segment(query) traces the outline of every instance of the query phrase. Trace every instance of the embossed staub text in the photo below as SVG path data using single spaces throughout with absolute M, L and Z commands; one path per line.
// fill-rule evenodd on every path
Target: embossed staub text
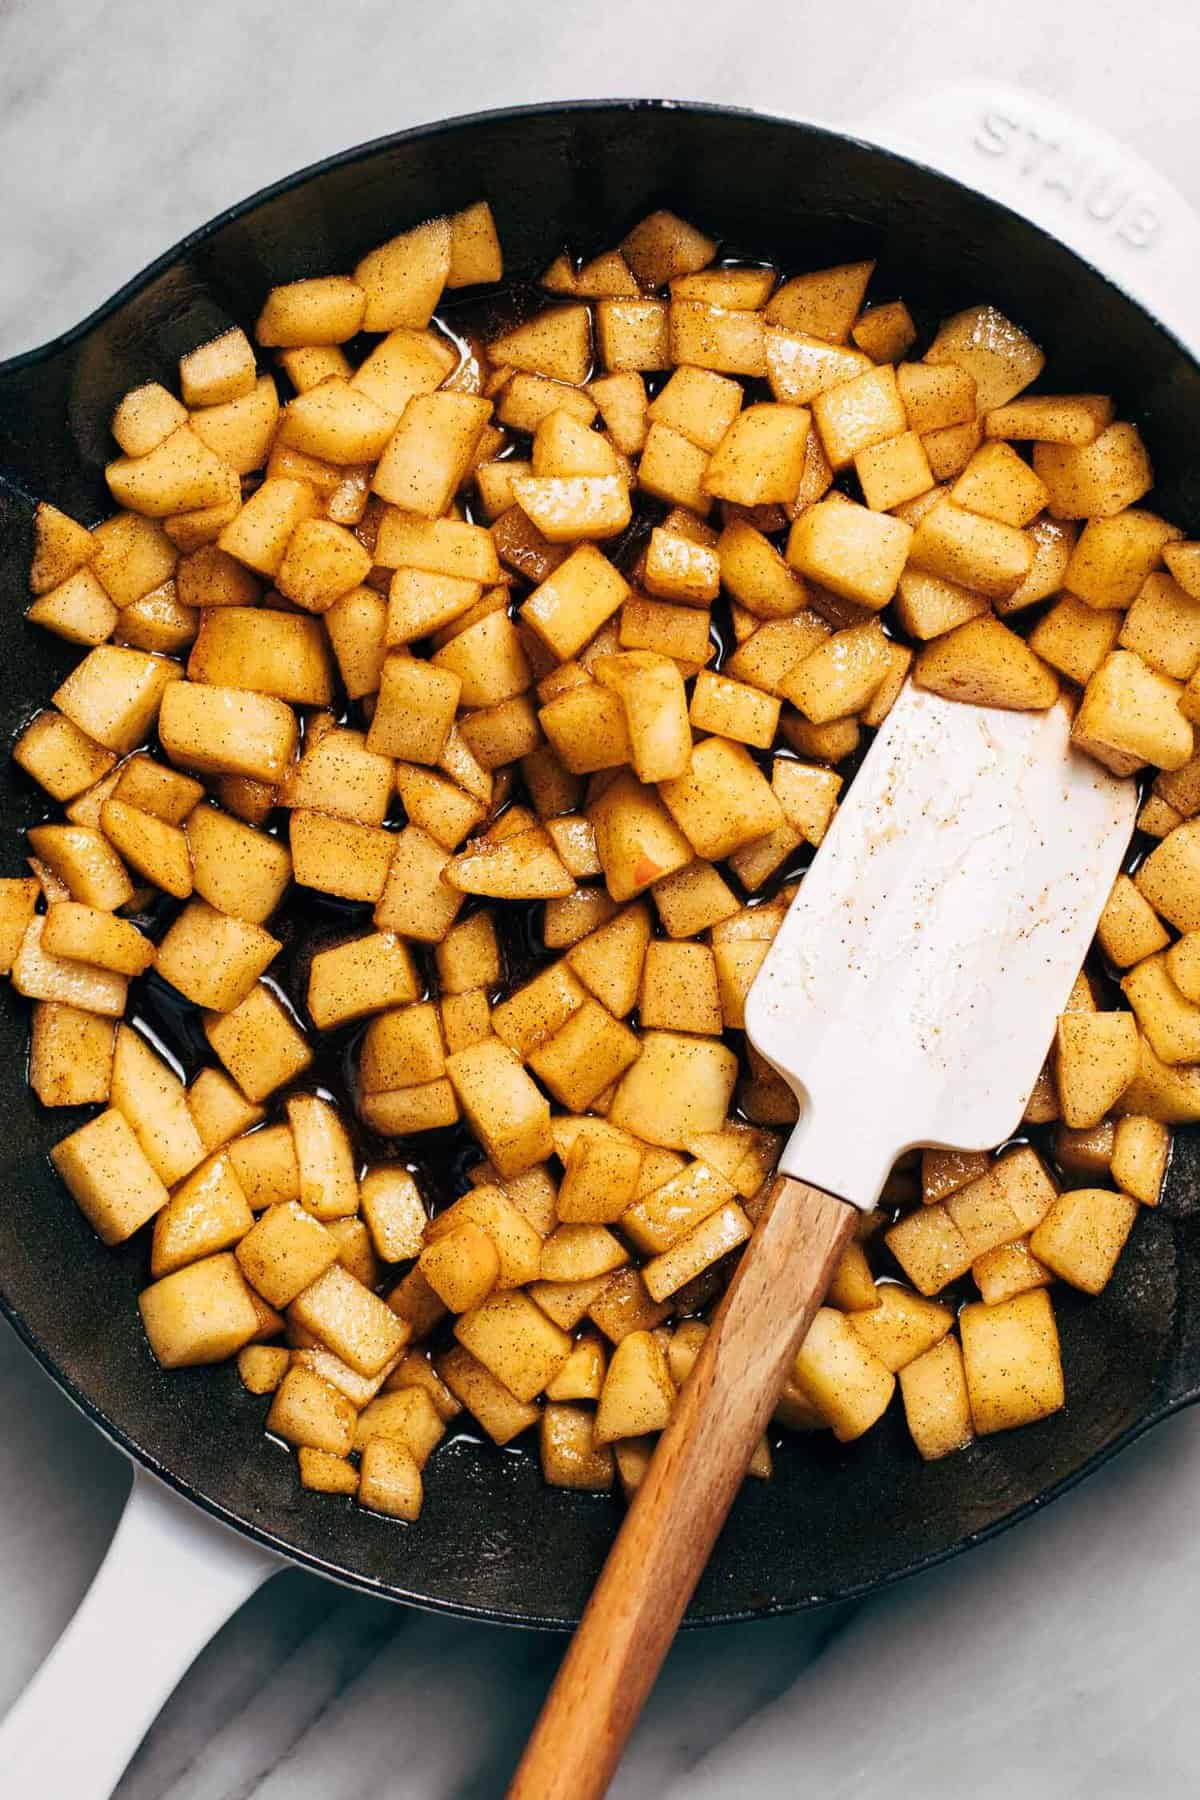
M 1148 250 L 1160 241 L 1164 221 L 1151 196 L 1140 188 L 1135 175 L 1056 134 L 1050 135 L 1016 112 L 992 106 L 980 113 L 971 138 L 974 149 L 990 158 L 1005 159 L 1023 181 L 1049 195 L 1058 197 L 1066 208 L 1106 230 L 1115 239 L 1133 250 Z

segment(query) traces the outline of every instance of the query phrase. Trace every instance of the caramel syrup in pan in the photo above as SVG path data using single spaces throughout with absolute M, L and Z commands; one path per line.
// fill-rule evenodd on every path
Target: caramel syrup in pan
M 292 1011 L 314 1050 L 314 1062 L 293 1090 L 278 1091 L 267 1104 L 267 1123 L 280 1119 L 288 1091 L 318 1092 L 337 1105 L 352 1136 L 360 1169 L 384 1161 L 398 1161 L 415 1175 L 431 1213 L 446 1205 L 469 1188 L 468 1172 L 484 1153 L 465 1125 L 397 1138 L 381 1138 L 362 1123 L 357 1106 L 357 1058 L 366 1020 L 324 1034 L 313 1028 L 305 1003 L 310 965 L 316 952 L 372 929 L 372 907 L 292 886 L 269 927 L 284 945 L 265 979 Z M 199 1011 L 152 972 L 131 982 L 127 1018 L 164 1052 L 187 1081 L 214 1059 L 201 1029 Z M 482 343 L 546 305 L 549 296 L 529 284 L 451 305 L 438 322 L 459 347 L 465 365 L 478 361 Z M 494 1002 L 562 952 L 546 950 L 541 932 L 542 904 L 467 900 L 460 920 L 482 903 L 492 910 L 503 950 L 504 980 Z M 633 569 L 652 527 L 670 509 L 643 495 L 635 495 L 635 517 L 622 535 L 602 547 L 626 575 Z M 719 669 L 737 646 L 727 599 L 722 595 L 712 610 L 713 669 Z M 748 904 L 761 903 L 804 872 L 814 853 L 805 845 L 757 893 L 741 895 Z M 139 921 L 157 941 L 181 908 L 179 903 L 160 895 Z M 410 948 L 423 979 L 425 997 L 437 996 L 432 946 L 413 944 Z M 1054 1128 L 1026 1126 L 1017 1141 L 1030 1142 L 1054 1166 Z M 836 767 L 849 783 L 873 735 L 864 728 L 857 753 Z M 366 728 L 360 708 L 343 697 L 336 716 L 349 727 Z M 1088 970 L 1102 986 L 1111 984 L 1116 973 L 1096 965 L 1093 951 Z M 279 810 L 264 829 L 286 837 L 287 813 Z M 746 382 L 748 400 L 771 397 L 765 382 Z M 1132 869 L 1146 852 L 1146 840 L 1138 834 L 1127 865 Z M 879 1272 L 899 1273 L 877 1238 Z M 385 1269 L 381 1282 L 384 1292 L 404 1273 L 402 1265 Z M 836 485 L 859 499 L 853 473 L 837 477 Z M 527 456 L 529 441 L 519 435 L 504 455 Z M 665 373 L 644 377 L 652 398 L 668 378 Z M 791 753 L 785 748 L 753 753 L 769 772 L 772 755 Z M 387 826 L 399 830 L 405 818 L 396 799 Z M 513 611 L 529 590 L 518 577 L 513 586 Z M 519 778 L 496 812 L 523 794 Z M 781 550 L 787 533 L 762 520 Z M 726 1035 L 739 1055 L 744 1051 L 741 1032 Z M 881 1224 L 904 1208 L 883 1205 Z M 726 880 L 737 890 L 737 877 L 725 869 Z

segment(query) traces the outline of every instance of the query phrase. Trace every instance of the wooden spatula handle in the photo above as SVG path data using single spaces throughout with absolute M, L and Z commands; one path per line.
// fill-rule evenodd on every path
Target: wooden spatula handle
M 510 1787 L 508 1800 L 592 1800 L 604 1794 L 724 1521 L 857 1215 L 849 1205 L 803 1183 L 782 1176 L 775 1184 L 754 1237 L 741 1262 L 577 1629 Z

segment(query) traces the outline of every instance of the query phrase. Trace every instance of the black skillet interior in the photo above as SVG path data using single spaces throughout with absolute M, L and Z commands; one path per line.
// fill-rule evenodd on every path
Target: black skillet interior
M 651 206 L 669 203 L 738 250 L 797 268 L 864 254 L 879 257 L 878 293 L 903 293 L 927 318 L 988 298 L 1028 326 L 1048 350 L 1056 387 L 1116 391 L 1122 413 L 1141 422 L 1159 470 L 1158 505 L 1195 535 L 1200 529 L 1200 370 L 1150 318 L 1077 259 L 1019 219 L 928 170 L 818 129 L 703 107 L 610 103 L 493 114 L 405 134 L 331 162 L 239 208 L 180 246 L 71 336 L 0 369 L 0 740 L 7 743 L 75 659 L 69 649 L 22 625 L 33 500 L 44 496 L 89 522 L 109 511 L 102 475 L 113 402 L 138 381 L 173 378 L 178 355 L 233 321 L 249 325 L 272 282 L 350 267 L 365 248 L 419 219 L 486 196 L 495 210 L 510 269 L 532 275 L 560 248 L 601 249 Z M 313 1568 L 395 1598 L 511 1622 L 554 1625 L 576 1620 L 620 1518 L 618 1502 L 544 1489 L 534 1459 L 459 1439 L 440 1450 L 420 1526 L 410 1529 L 299 1488 L 291 1458 L 262 1435 L 263 1405 L 243 1392 L 232 1368 L 161 1373 L 141 1333 L 133 1298 L 144 1276 L 144 1247 L 103 1250 L 52 1173 L 45 1151 L 78 1120 L 41 1110 L 26 1089 L 26 1009 L 7 989 L 0 1000 L 0 1181 L 0 1297 L 11 1320 L 53 1375 L 114 1439 L 202 1505 Z M 1056 1418 L 924 1467 L 895 1412 L 859 1445 L 795 1439 L 779 1452 L 772 1484 L 748 1483 L 690 1609 L 693 1624 L 797 1608 L 858 1594 L 961 1549 L 1082 1475 L 1130 1437 L 1193 1396 L 1200 1381 L 1200 1240 L 1197 1142 L 1178 1145 L 1164 1206 L 1142 1217 L 1112 1284 L 1098 1301 L 1058 1300 L 1070 1402 Z M 21 830 L 44 810 L 29 783 L 6 767 L 0 792 L 5 874 L 21 869 Z

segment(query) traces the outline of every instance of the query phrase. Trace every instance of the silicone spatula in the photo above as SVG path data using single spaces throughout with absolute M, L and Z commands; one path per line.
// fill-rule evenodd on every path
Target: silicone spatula
M 797 894 L 747 999 L 747 1036 L 796 1091 L 801 1109 L 767 1204 L 617 1538 L 510 1788 L 514 1800 L 589 1800 L 604 1793 L 860 1210 L 873 1209 L 894 1160 L 915 1145 L 982 1150 L 1004 1141 L 1018 1125 L 1131 837 L 1137 790 L 1071 748 L 1066 707 L 1014 714 L 956 703 L 908 685 L 878 734 Z

